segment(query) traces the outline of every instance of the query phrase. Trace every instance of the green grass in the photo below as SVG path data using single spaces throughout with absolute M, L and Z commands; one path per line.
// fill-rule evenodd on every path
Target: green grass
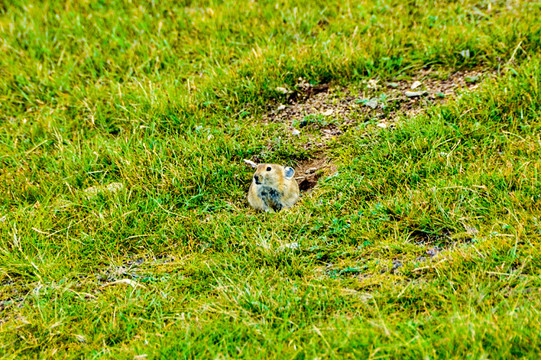
M 447 3 L 430 1 L 292 2 L 197 1 L 173 2 L 0 2 L 0 355 L 4 358 L 130 358 L 145 354 L 150 358 L 538 358 L 541 354 L 541 56 L 541 5 L 534 1 L 465 1 Z M 262 115 L 287 99 L 276 87 L 296 88 L 300 77 L 313 84 L 329 83 L 360 95 L 367 80 L 394 81 L 415 79 L 421 69 L 431 69 L 443 78 L 458 70 L 485 69 L 497 73 L 473 92 L 463 92 L 443 105 L 428 105 L 423 115 L 401 117 L 394 128 L 381 129 L 362 114 L 324 149 L 338 170 L 326 174 L 294 209 L 274 214 L 255 213 L 245 202 L 252 171 L 241 163 L 244 158 L 293 165 L 317 155 L 318 148 L 305 146 L 308 130 L 298 137 L 291 136 L 286 123 L 261 121 Z M 314 123 L 337 123 L 340 119 L 311 117 Z M 119 191 L 98 190 L 114 182 L 123 184 Z

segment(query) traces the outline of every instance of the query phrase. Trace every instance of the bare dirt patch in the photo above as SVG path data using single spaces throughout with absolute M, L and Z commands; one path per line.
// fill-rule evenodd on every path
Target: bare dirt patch
M 442 103 L 454 95 L 460 90 L 472 90 L 478 87 L 481 81 L 494 73 L 490 71 L 476 70 L 454 72 L 446 77 L 440 77 L 431 70 L 423 70 L 411 79 L 384 82 L 377 79 L 368 80 L 353 88 L 334 87 L 328 84 L 313 86 L 300 78 L 296 86 L 297 90 L 291 92 L 285 104 L 279 104 L 262 117 L 264 122 L 282 122 L 298 130 L 309 127 L 319 128 L 323 135 L 341 135 L 340 126 L 353 121 L 360 122 L 376 118 L 386 121 L 395 121 L 398 115 L 413 114 L 423 111 L 427 106 Z
M 325 151 L 329 141 L 344 134 L 349 128 L 368 123 L 383 129 L 392 128 L 400 117 L 410 117 L 421 113 L 430 106 L 443 103 L 454 96 L 460 91 L 471 91 L 478 87 L 481 82 L 488 77 L 493 76 L 495 72 L 481 69 L 455 72 L 448 75 L 442 75 L 431 69 L 419 71 L 412 79 L 396 79 L 389 81 L 382 81 L 378 79 L 371 79 L 351 87 L 341 87 L 330 84 L 312 85 L 300 78 L 293 91 L 282 88 L 279 89 L 289 96 L 284 103 L 273 105 L 273 109 L 261 117 L 264 123 L 276 122 L 283 123 L 288 129 L 292 138 L 298 137 L 305 149 L 314 150 L 315 154 L 311 160 L 299 163 L 296 168 L 297 176 L 301 190 L 305 191 L 313 188 L 323 173 L 334 168 Z
M 295 169 L 296 171 L 296 179 L 299 184 L 300 191 L 308 191 L 314 187 L 321 176 L 328 172 L 332 172 L 336 171 L 336 166 L 334 166 L 328 157 L 326 157 L 324 153 L 317 155 L 313 158 L 309 160 L 298 163 Z

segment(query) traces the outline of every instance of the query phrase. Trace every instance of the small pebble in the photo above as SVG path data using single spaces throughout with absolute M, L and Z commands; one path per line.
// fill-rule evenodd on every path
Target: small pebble
M 277 86 L 276 91 L 283 94 L 289 94 L 293 92 L 284 87 L 278 87 Z
M 290 243 L 283 245 L 287 248 L 292 249 L 298 249 L 300 247 L 298 243 L 296 242 L 292 242 L 294 243 Z
M 322 113 L 323 116 L 329 116 L 333 114 L 333 110 L 331 109 L 329 109 Z
M 412 89 L 410 90 L 414 90 L 422 85 L 420 81 L 417 81 L 413 82 L 413 83 L 410 88 Z
M 367 88 L 375 89 L 379 86 L 377 84 L 378 80 L 370 79 L 367 84 Z
M 378 104 L 376 100 L 370 100 L 366 102 L 365 105 L 373 109 L 375 109 L 376 108 Z
M 427 94 L 429 92 L 425 91 L 414 92 L 408 91 L 407 91 L 406 90 L 405 95 L 410 98 L 419 97 Z

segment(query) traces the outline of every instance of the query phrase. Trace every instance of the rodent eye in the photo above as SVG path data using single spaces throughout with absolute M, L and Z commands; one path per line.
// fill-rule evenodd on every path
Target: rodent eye
M 266 168 L 267 171 L 271 171 L 272 168 L 270 166 Z

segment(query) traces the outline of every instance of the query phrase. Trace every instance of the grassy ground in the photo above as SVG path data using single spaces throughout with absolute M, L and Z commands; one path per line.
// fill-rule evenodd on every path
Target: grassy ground
M 0 355 L 5 358 L 146 358 L 450 358 L 535 358 L 541 356 L 541 174 L 541 5 L 534 1 L 357 1 L 283 1 L 277 2 L 214 1 L 156 2 L 0 2 Z M 491 72 L 474 92 L 463 91 L 442 105 L 424 101 L 425 111 L 417 116 L 398 115 L 393 127 L 383 128 L 361 109 L 368 82 L 412 81 L 428 68 L 431 78 L 444 79 L 454 72 L 474 69 Z M 295 166 L 323 154 L 307 142 L 324 142 L 325 155 L 334 165 L 292 210 L 264 215 L 247 208 L 245 198 L 252 172 L 241 163 L 243 158 Z M 327 141 L 314 125 L 293 136 L 286 121 L 262 121 L 266 113 L 289 98 L 276 87 L 299 91 L 299 77 L 313 86 L 330 83 L 337 100 L 342 93 L 353 94 L 360 102 L 353 122 L 343 123 L 338 116 L 328 119 L 343 134 Z

